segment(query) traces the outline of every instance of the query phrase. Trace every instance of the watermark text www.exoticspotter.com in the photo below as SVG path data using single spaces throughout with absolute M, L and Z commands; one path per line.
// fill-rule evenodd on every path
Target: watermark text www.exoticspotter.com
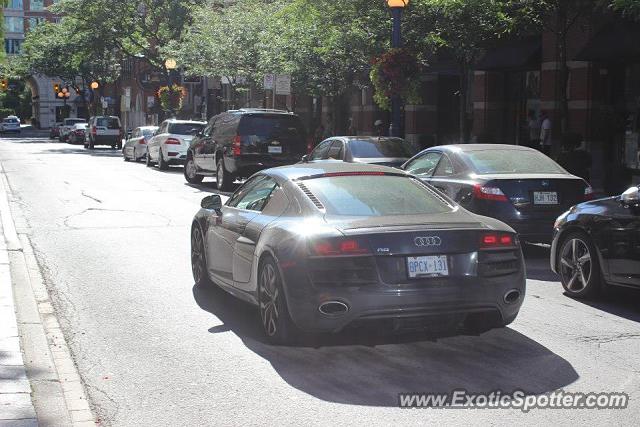
M 567 392 L 563 390 L 558 390 L 550 393 L 535 395 L 526 393 L 520 390 L 510 393 L 495 391 L 488 393 L 470 393 L 465 390 L 455 390 L 449 393 L 400 393 L 398 397 L 398 403 L 401 408 L 459 408 L 482 409 L 518 409 L 525 412 L 535 409 L 626 409 L 629 402 L 629 394 L 620 392 Z

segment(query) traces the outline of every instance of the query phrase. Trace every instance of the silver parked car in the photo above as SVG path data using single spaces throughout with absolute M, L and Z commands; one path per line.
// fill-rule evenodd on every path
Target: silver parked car
M 145 158 L 147 154 L 147 144 L 149 140 L 157 130 L 159 126 L 142 126 L 134 129 L 128 137 L 124 144 L 122 152 L 125 161 L 129 161 L 132 160 L 137 162 Z
M 390 167 L 344 162 L 316 162 L 263 170 L 254 175 L 223 205 L 219 194 L 206 197 L 194 219 L 191 230 L 191 255 L 193 276 L 197 285 L 216 284 L 233 295 L 258 306 L 265 335 L 274 343 L 290 343 L 299 332 L 336 332 L 352 324 L 378 320 L 391 320 L 395 328 L 422 326 L 426 328 L 461 328 L 477 332 L 507 325 L 516 318 L 525 294 L 525 272 L 523 256 L 516 233 L 503 222 L 467 211 L 415 177 Z

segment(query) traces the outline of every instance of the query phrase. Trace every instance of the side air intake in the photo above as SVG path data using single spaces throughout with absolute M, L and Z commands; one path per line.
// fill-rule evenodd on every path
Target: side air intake
M 296 182 L 299 187 L 304 193 L 314 204 L 318 209 L 324 210 L 325 208 L 318 198 L 305 186 L 303 182 Z

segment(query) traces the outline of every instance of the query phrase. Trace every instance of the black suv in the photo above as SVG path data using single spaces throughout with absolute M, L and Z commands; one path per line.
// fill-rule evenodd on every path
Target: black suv
M 227 111 L 211 118 L 204 130 L 196 135 L 190 144 L 184 169 L 185 178 L 190 183 L 200 183 L 205 176 L 216 176 L 217 188 L 222 191 L 230 191 L 235 178 L 246 178 L 263 169 L 296 163 L 306 152 L 307 147 L 305 132 L 299 117 L 287 111 L 262 109 L 242 109 Z

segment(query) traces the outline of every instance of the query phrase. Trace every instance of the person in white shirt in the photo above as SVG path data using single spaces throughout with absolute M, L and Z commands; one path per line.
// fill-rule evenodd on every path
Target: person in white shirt
M 541 114 L 542 122 L 541 126 L 540 139 L 540 145 L 541 151 L 548 155 L 550 154 L 551 150 L 551 135 L 552 123 L 546 112 L 543 111 Z

